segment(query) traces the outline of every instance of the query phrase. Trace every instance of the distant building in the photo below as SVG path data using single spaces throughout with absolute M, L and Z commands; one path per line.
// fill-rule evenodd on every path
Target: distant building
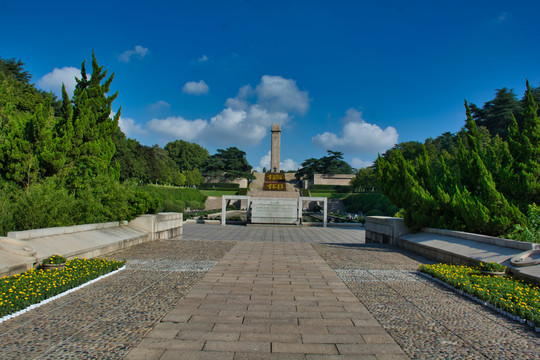
M 318 174 L 314 174 L 313 181 L 309 181 L 309 186 L 314 185 L 330 185 L 349 186 L 351 179 L 356 176 L 353 174 L 338 174 L 330 175 Z

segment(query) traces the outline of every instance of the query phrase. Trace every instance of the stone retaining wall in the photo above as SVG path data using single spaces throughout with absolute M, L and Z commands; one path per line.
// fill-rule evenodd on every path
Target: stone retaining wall
M 26 271 L 39 265 L 42 260 L 54 254 L 58 254 L 70 259 L 77 257 L 82 258 L 93 258 L 114 252 L 150 240 L 181 238 L 182 234 L 182 213 L 161 213 L 156 215 L 144 215 L 130 222 L 115 222 L 31 230 L 8 233 L 8 237 L 0 237 L 0 277 L 12 275 Z
M 365 237 L 366 239 L 366 243 L 373 243 L 390 244 L 395 246 L 399 246 L 399 236 L 407 234 L 411 232 L 405 225 L 403 219 L 399 218 L 380 216 L 370 216 L 366 218 L 366 223 L 365 227 L 366 231 Z

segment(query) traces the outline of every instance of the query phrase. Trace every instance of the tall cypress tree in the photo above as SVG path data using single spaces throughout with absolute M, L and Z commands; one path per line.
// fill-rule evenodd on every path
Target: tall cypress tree
M 540 121 L 537 114 L 538 110 L 538 106 L 536 103 L 528 81 L 527 80 L 524 99 L 523 126 L 520 130 L 517 121 L 513 118 L 508 130 L 509 134 L 508 142 L 510 151 L 514 160 L 512 165 L 513 175 L 512 181 L 516 191 L 513 192 L 514 199 L 519 205 L 522 211 L 526 212 L 529 204 L 540 203 Z
M 68 178 L 68 182 L 76 188 L 83 187 L 86 179 L 102 176 L 118 180 L 119 172 L 117 166 L 112 166 L 111 161 L 115 152 L 115 147 L 112 136 L 118 125 L 118 120 L 120 116 L 120 110 L 111 119 L 112 102 L 116 99 L 118 92 L 108 96 L 114 73 L 106 80 L 107 71 L 98 65 L 95 55 L 92 52 L 92 73 L 89 80 L 86 72 L 85 61 L 81 66 L 81 78 L 76 79 L 77 83 L 71 102 L 72 108 L 67 98 L 67 94 L 63 91 L 63 104 L 62 108 L 63 124 L 63 133 L 70 134 L 71 142 L 70 162 Z

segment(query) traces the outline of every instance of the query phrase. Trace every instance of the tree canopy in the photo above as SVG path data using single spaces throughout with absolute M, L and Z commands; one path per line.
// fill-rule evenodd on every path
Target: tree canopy
M 209 155 L 209 153 L 206 149 L 195 143 L 191 143 L 183 140 L 177 140 L 168 143 L 165 148 L 169 156 L 176 164 L 181 171 L 190 171 L 196 169 L 200 169 Z
M 478 127 L 482 126 L 488 129 L 492 137 L 497 135 L 506 140 L 508 136 L 508 129 L 512 122 L 513 117 L 516 121 L 518 126 L 522 126 L 524 120 L 522 113 L 527 109 L 527 95 L 519 101 L 513 90 L 505 87 L 496 90 L 495 98 L 484 103 L 481 108 L 474 104 L 470 104 L 471 114 Z M 536 102 L 540 101 L 540 87 L 529 89 L 530 94 Z
M 327 150 L 328 155 L 319 159 L 311 158 L 307 159 L 301 164 L 301 168 L 296 171 L 296 175 L 297 180 L 308 179 L 313 179 L 313 175 L 316 174 L 332 175 L 337 174 L 352 174 L 353 170 L 351 166 L 343 160 L 343 153 L 331 150 Z
M 522 122 L 520 126 L 512 112 L 508 113 L 510 121 L 506 132 L 507 142 L 497 133 L 493 136 L 485 126 L 478 127 L 469 104 L 465 103 L 467 120 L 464 129 L 455 135 L 446 133 L 434 140 L 429 138 L 424 144 L 416 143 L 413 147 L 400 144 L 377 159 L 376 164 L 377 177 L 382 191 L 395 204 L 403 209 L 405 221 L 414 230 L 425 226 L 461 230 L 499 236 L 509 233 L 516 224 L 525 224 L 529 205 L 540 202 L 540 163 L 540 123 L 534 93 L 528 82 L 520 115 Z
M 246 153 L 235 147 L 230 147 L 226 149 L 218 149 L 217 153 L 207 158 L 202 166 L 202 175 L 211 179 L 228 181 L 243 178 L 250 180 L 255 178 L 252 173 L 252 167 L 248 162 L 246 158 Z

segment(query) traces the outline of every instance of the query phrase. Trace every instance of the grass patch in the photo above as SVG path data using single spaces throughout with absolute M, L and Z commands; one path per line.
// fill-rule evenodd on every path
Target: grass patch
M 486 275 L 481 272 L 479 268 L 459 265 L 445 264 L 436 264 L 432 265 L 420 265 L 418 270 L 434 277 L 458 289 L 495 306 L 511 314 L 533 322 L 537 328 L 540 326 L 540 288 L 510 276 L 501 277 Z
M 38 303 L 46 299 L 59 294 L 110 272 L 118 269 L 124 265 L 124 261 L 120 261 L 101 259 L 80 259 L 76 258 L 66 262 L 65 269 L 55 270 L 32 269 L 23 273 L 12 276 L 0 278 L 0 318 L 26 308 L 31 305 Z
M 310 191 L 311 196 L 314 197 L 326 197 L 329 199 L 341 199 L 345 198 L 348 194 L 349 193 L 344 193 L 326 192 Z
M 217 197 L 221 197 L 224 195 L 237 195 L 238 191 L 236 190 L 200 190 L 200 191 L 203 195 Z

